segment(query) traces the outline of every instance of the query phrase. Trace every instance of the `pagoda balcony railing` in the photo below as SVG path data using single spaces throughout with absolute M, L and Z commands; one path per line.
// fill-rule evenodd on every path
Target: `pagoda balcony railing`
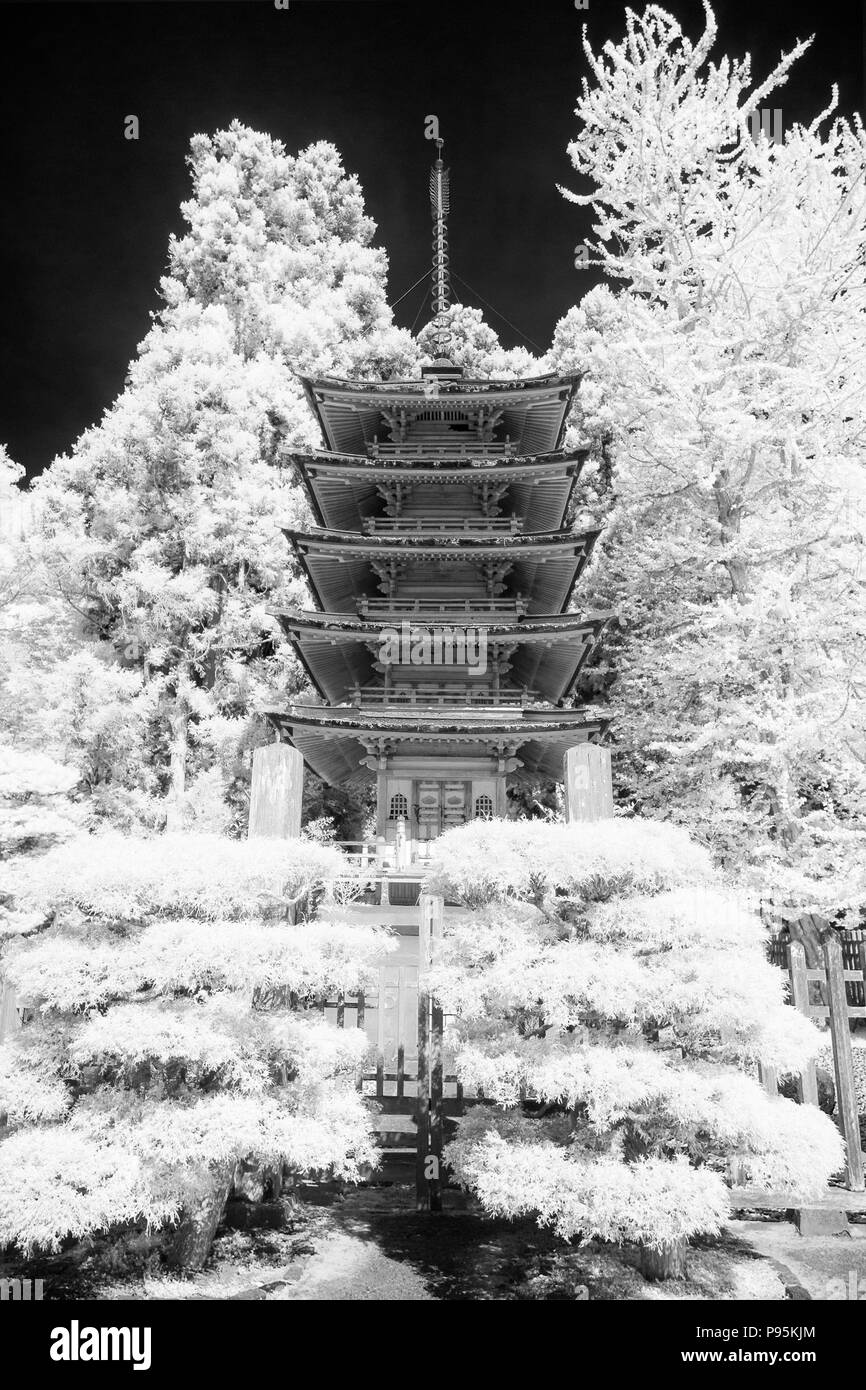
M 377 852 L 379 848 L 376 840 L 364 840 L 360 841 L 338 841 L 334 842 L 337 848 L 341 849 L 352 862 L 354 867 L 363 869 L 379 867 L 381 863 L 381 857 Z
M 403 442 L 384 442 L 374 441 L 366 446 L 369 457 L 387 459 L 395 458 L 454 459 L 510 458 L 516 455 L 516 446 L 510 441 L 483 442 L 468 435 L 464 441 L 434 441 L 427 439 L 414 439 L 410 436 Z
M 335 841 L 335 847 L 341 850 L 349 862 L 350 873 L 343 881 L 347 899 L 364 890 L 377 889 L 391 876 L 426 864 L 435 857 L 435 841 L 412 838 L 404 832 L 410 828 L 406 826 L 398 842 L 387 841 L 385 837 L 355 841 Z M 376 894 L 377 901 L 387 902 L 387 887 L 380 897 Z
M 454 683 L 446 687 L 416 686 L 397 686 L 387 690 L 382 687 L 351 688 L 351 703 L 358 707 L 413 708 L 455 708 L 468 706 L 475 708 L 523 708 L 540 701 L 539 691 L 524 689 L 501 689 L 497 691 L 490 687 Z
M 452 514 L 451 518 L 430 516 L 421 518 L 413 517 L 377 517 L 364 519 L 364 530 L 369 534 L 396 534 L 404 532 L 431 534 L 484 534 L 488 533 L 505 534 L 514 534 L 523 532 L 523 519 L 518 517 L 490 518 L 479 515 L 472 517 L 456 517 Z
M 459 619 L 474 620 L 506 620 L 519 618 L 527 612 L 527 601 L 522 598 L 476 599 L 371 598 L 358 599 L 358 610 L 362 616 L 375 619 L 394 616 L 401 617 L 414 617 L 429 622 L 439 619 L 452 622 Z

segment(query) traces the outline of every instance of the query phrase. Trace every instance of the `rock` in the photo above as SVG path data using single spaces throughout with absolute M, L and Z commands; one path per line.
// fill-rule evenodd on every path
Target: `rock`
M 279 1229 L 285 1224 L 285 1214 L 281 1203 L 232 1199 L 227 1202 L 224 1215 L 224 1225 L 232 1229 L 248 1230 L 253 1229 Z
M 848 1234 L 848 1220 L 845 1211 L 835 1211 L 822 1208 L 800 1208 L 795 1213 L 795 1220 L 798 1232 L 802 1236 L 820 1236 L 844 1234 Z
M 832 1114 L 835 1108 L 835 1084 L 832 1074 L 823 1068 L 816 1068 L 819 1108 L 826 1114 Z

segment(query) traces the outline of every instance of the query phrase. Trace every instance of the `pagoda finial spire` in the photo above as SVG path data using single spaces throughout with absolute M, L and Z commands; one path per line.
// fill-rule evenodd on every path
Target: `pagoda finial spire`
M 441 359 L 447 359 L 451 336 L 446 316 L 451 300 L 451 287 L 447 232 L 447 220 L 450 208 L 449 171 L 445 167 L 442 157 L 443 139 L 437 136 L 435 140 L 437 155 L 432 167 L 430 177 L 430 196 L 433 225 L 432 293 L 431 301 L 437 356 Z

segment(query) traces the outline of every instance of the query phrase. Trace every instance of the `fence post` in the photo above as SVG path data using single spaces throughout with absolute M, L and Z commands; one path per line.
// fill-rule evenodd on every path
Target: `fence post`
M 418 1026 L 416 1190 L 416 1209 L 420 1211 L 440 1212 L 442 1208 L 441 1187 L 442 1143 L 442 1087 L 443 1081 L 442 1048 L 443 1012 L 429 991 L 429 971 L 434 959 L 436 942 L 441 937 L 444 914 L 444 900 L 442 896 L 422 892 L 419 899 Z
M 830 1028 L 832 1037 L 837 1096 L 837 1114 L 846 1143 L 848 1188 L 853 1191 L 861 1191 L 865 1189 L 858 1114 L 853 1071 L 853 1062 L 848 1017 L 841 944 L 835 933 L 824 938 L 823 948 L 829 1000 Z
M 759 1076 L 759 1081 L 767 1093 L 771 1096 L 778 1096 L 778 1077 L 776 1068 L 763 1063 L 759 1062 L 758 1066 Z
M 788 949 L 788 966 L 791 986 L 792 1002 L 795 1008 L 807 1016 L 810 1010 L 809 987 L 806 971 L 806 961 L 805 952 L 802 942 L 790 942 Z M 815 1061 L 811 1060 L 797 1078 L 798 1099 L 800 1103 L 818 1105 L 818 1090 Z

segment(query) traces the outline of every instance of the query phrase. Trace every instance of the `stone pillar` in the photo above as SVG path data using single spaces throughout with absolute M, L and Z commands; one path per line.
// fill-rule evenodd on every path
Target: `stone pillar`
M 295 838 L 300 834 L 303 785 L 303 758 L 299 751 L 286 743 L 276 743 L 255 749 L 253 758 L 248 837 Z
M 19 1024 L 19 1019 L 16 1002 L 16 996 L 13 987 L 0 976 L 0 1042 L 11 1037 L 13 1033 L 17 1031 Z
M 593 743 L 583 743 L 567 750 L 564 759 L 564 775 L 567 822 L 595 821 L 613 816 L 613 806 L 611 764 L 611 754 L 609 749 Z

